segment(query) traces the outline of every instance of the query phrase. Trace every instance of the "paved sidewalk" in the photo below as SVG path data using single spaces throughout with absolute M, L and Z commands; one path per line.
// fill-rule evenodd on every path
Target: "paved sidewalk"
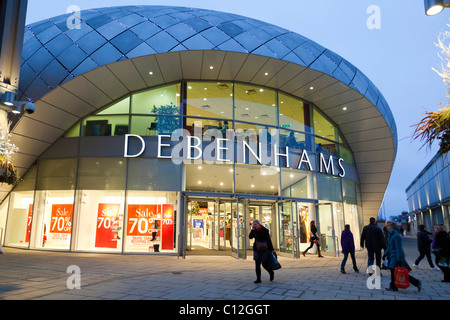
M 367 285 L 368 273 L 366 275 L 367 255 L 365 250 L 356 254 L 360 274 L 354 273 L 351 267 L 351 258 L 347 263 L 347 275 L 340 274 L 339 268 L 342 257 L 327 257 L 320 259 L 313 255 L 294 259 L 278 257 L 283 268 L 275 273 L 275 281 L 269 282 L 268 274 L 263 270 L 262 284 L 255 284 L 254 262 L 250 259 L 245 260 L 224 256 L 188 256 L 184 259 L 172 256 L 96 254 L 88 253 L 64 253 L 4 248 L 5 254 L 0 257 L 0 299 L 7 300 L 197 300 L 383 300 L 450 300 L 450 283 L 441 283 L 442 271 L 431 271 L 425 258 L 420 264 L 423 270 L 413 270 L 413 275 L 422 281 L 424 287 L 420 293 L 414 286 L 394 293 L 384 290 L 389 284 L 390 276 L 388 271 L 382 271 L 381 289 L 368 289 Z M 73 264 L 81 269 L 81 289 L 68 289 L 67 283 L 72 274 L 67 272 L 67 268 Z M 408 261 L 412 267 L 414 259 L 418 256 L 415 238 L 405 237 L 403 241 Z

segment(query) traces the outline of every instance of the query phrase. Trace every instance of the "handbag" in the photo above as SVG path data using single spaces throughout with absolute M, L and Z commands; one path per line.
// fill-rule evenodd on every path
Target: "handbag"
M 264 251 L 268 249 L 268 245 L 266 241 L 255 241 L 255 246 L 257 251 Z
M 409 272 L 406 268 L 400 267 L 396 267 L 394 270 L 395 287 L 404 289 L 408 288 L 410 286 L 409 281 L 409 275 L 408 277 Z

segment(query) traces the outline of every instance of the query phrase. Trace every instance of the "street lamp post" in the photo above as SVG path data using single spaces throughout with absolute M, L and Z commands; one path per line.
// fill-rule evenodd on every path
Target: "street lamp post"
M 443 11 L 445 7 L 450 7 L 450 0 L 424 0 L 425 11 L 426 15 L 432 16 L 437 14 Z

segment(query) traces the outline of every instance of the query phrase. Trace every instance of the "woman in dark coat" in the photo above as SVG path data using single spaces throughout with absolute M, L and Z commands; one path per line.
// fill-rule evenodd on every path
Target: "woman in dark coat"
M 315 225 L 315 221 L 312 220 L 310 224 L 310 245 L 306 250 L 302 252 L 303 256 L 305 256 L 308 250 L 312 248 L 315 243 L 317 246 L 318 257 L 323 257 L 320 252 L 320 245 L 318 241 L 319 239 L 319 237 L 317 233 L 317 228 Z
M 348 254 L 352 255 L 351 256 L 354 271 L 358 274 L 359 271 L 356 264 L 354 239 L 352 233 L 350 230 L 350 225 L 346 224 L 342 232 L 341 237 L 341 241 L 342 253 L 345 255 L 341 264 L 341 273 L 345 274 L 345 265 L 348 258 Z
M 391 280 L 390 287 L 385 290 L 392 291 L 399 291 L 395 284 L 395 280 L 394 273 L 396 267 L 402 267 L 410 271 L 412 270 L 409 265 L 405 259 L 405 254 L 402 245 L 402 237 L 398 230 L 395 222 L 392 222 L 387 225 L 388 233 L 388 246 L 385 252 L 384 251 L 384 255 L 388 260 L 388 267 L 391 273 Z M 410 275 L 408 281 L 419 289 L 417 290 L 420 291 L 422 286 L 421 281 Z
M 253 283 L 261 283 L 261 263 L 265 270 L 269 273 L 271 282 L 274 278 L 274 271 L 270 269 L 271 261 L 272 257 L 271 256 L 273 251 L 274 251 L 269 232 L 264 226 L 263 227 L 257 219 L 253 221 L 252 229 L 249 235 L 249 239 L 255 239 L 253 246 L 254 258 L 255 264 L 255 268 L 257 279 Z M 260 248 L 259 244 L 265 244 L 265 248 Z

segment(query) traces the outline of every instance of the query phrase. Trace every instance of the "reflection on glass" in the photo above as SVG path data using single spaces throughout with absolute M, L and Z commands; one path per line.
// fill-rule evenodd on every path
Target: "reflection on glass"
M 307 132 L 312 132 L 309 126 L 309 107 L 303 103 L 300 99 L 290 96 L 279 91 L 278 95 L 279 117 L 279 124 L 281 128 L 285 128 L 298 131 Z
M 131 133 L 143 136 L 158 136 L 156 135 L 166 134 L 170 135 L 174 131 L 180 127 L 180 122 L 181 118 L 172 116 L 131 116 Z
M 354 160 L 353 155 L 349 148 L 345 147 L 341 144 L 340 146 L 339 144 L 339 154 L 340 158 L 344 159 L 344 161 L 346 164 L 353 165 L 355 164 Z
M 228 130 L 233 130 L 233 122 L 230 120 L 205 119 L 191 118 L 185 118 L 185 123 L 184 128 L 192 135 L 199 136 L 199 137 L 203 135 L 204 138 L 209 138 L 213 136 L 216 137 L 221 137 L 226 138 L 227 134 Z
M 250 144 L 262 143 L 262 145 L 271 145 L 275 144 L 279 145 L 279 131 L 277 128 L 266 125 L 262 125 L 250 123 L 235 122 L 235 135 L 237 141 L 244 141 Z
M 319 112 L 314 107 L 314 126 L 315 134 L 328 139 L 336 141 L 336 134 L 334 125 L 329 121 Z
M 277 117 L 278 119 L 277 110 L 276 91 L 271 89 L 265 88 L 258 86 L 247 84 L 235 83 L 235 119 L 243 121 L 260 123 L 272 125 L 278 125 Z
M 283 147 L 289 147 L 289 149 L 302 150 L 312 151 L 312 135 L 297 132 L 293 131 L 284 130 L 280 130 L 280 146 Z
M 337 144 L 334 142 L 316 137 L 315 142 L 316 140 L 316 151 L 317 153 L 321 153 L 327 156 L 333 155 L 333 156 L 337 157 L 338 154 L 337 149 Z
M 233 84 L 229 82 L 187 82 L 187 89 L 186 115 L 213 118 L 222 118 L 233 119 Z
M 144 92 L 133 94 L 131 104 L 131 112 L 134 114 L 142 114 L 177 115 L 179 114 L 180 98 L 180 88 L 181 84 L 175 84 L 152 89 Z

